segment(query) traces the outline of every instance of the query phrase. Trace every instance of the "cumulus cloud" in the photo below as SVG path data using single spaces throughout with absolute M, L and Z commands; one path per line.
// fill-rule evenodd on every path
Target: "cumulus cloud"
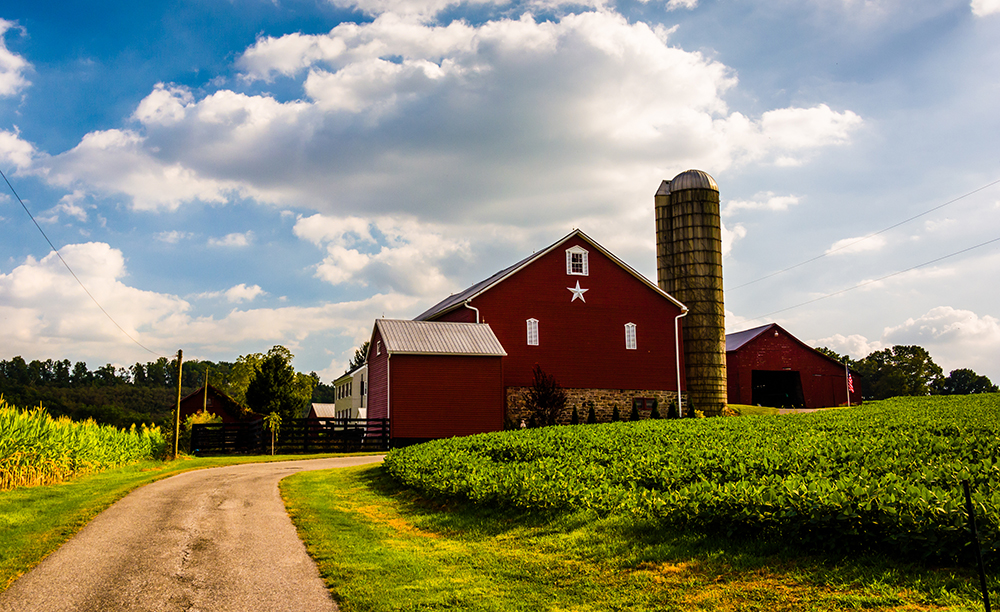
M 907 319 L 903 324 L 885 328 L 881 341 L 886 346 L 901 344 L 913 344 L 922 346 L 927 349 L 938 364 L 947 372 L 952 369 L 970 368 L 980 373 L 996 372 L 996 365 L 1000 359 L 1000 319 L 989 315 L 979 315 L 972 311 L 942 306 L 930 310 L 920 317 Z
M 825 105 L 770 110 L 756 119 L 729 111 L 723 96 L 738 83 L 733 71 L 719 62 L 669 44 L 670 29 L 629 22 L 615 12 L 597 9 L 539 23 L 530 14 L 473 25 L 461 20 L 436 26 L 383 13 L 369 23 L 342 23 L 326 34 L 262 37 L 236 62 L 248 81 L 290 77 L 300 82 L 303 99 L 290 101 L 223 90 L 201 97 L 181 85 L 158 84 L 133 112 L 136 127 L 90 133 L 74 149 L 35 164 L 54 183 L 74 189 L 126 195 L 137 210 L 172 209 L 191 201 L 219 203 L 241 198 L 313 210 L 338 218 L 409 214 L 429 223 L 469 221 L 530 228 L 566 218 L 619 218 L 625 205 L 648 207 L 648 193 L 661 179 L 693 166 L 717 173 L 737 163 L 803 163 L 821 148 L 846 144 L 862 119 L 850 110 L 836 111 Z
M 0 161 L 12 164 L 19 169 L 26 169 L 32 166 L 33 161 L 37 154 L 34 146 L 30 143 L 21 139 L 19 132 L 15 129 L 14 131 L 0 130 Z
M 377 294 L 365 299 L 307 307 L 235 309 L 221 317 L 192 316 L 190 303 L 176 296 L 129 287 L 123 253 L 104 243 L 68 244 L 60 252 L 90 292 L 125 331 L 158 354 L 168 355 L 182 345 L 186 356 L 221 355 L 228 360 L 249 344 L 255 350 L 278 343 L 294 349 L 313 335 L 342 336 L 354 342 L 371 332 L 373 313 L 404 318 L 425 304 L 415 298 L 397 295 Z M 123 365 L 152 358 L 149 352 L 132 343 L 108 320 L 52 253 L 41 259 L 29 257 L 8 273 L 0 273 L 0 336 L 9 355 L 19 354 L 28 359 L 59 357 L 106 362 L 109 354 L 122 356 Z M 257 286 L 241 284 L 219 293 L 232 303 L 247 302 L 266 293 Z
M 741 210 L 756 210 L 785 211 L 791 206 L 797 205 L 800 200 L 798 196 L 790 195 L 780 196 L 771 191 L 759 193 L 755 195 L 753 200 L 733 200 L 727 201 L 722 211 L 722 216 L 730 216 Z
M 248 231 L 244 233 L 231 233 L 221 238 L 209 238 L 207 245 L 217 247 L 247 247 L 252 241 L 254 236 L 253 231 Z
M 232 287 L 228 290 L 222 291 L 206 292 L 198 294 L 194 297 L 202 299 L 214 299 L 223 298 L 230 303 L 238 303 L 254 301 L 257 297 L 268 294 L 258 285 L 248 286 L 244 283 Z
M 23 28 L 20 28 L 13 22 L 0 18 L 0 97 L 15 95 L 31 84 L 24 75 L 32 66 L 22 57 L 10 51 L 6 45 L 5 35 L 9 30 L 18 29 L 23 32 Z
M 316 266 L 316 276 L 332 285 L 353 284 L 372 286 L 402 294 L 427 297 L 446 295 L 457 288 L 446 270 L 470 256 L 470 245 L 467 239 L 447 235 L 444 229 L 419 223 L 415 220 L 383 217 L 370 222 L 355 218 L 338 219 L 317 214 L 299 219 L 294 228 L 295 234 L 325 249 L 326 255 L 323 261 Z
M 982 17 L 993 14 L 1000 13 L 1000 0 L 972 0 L 971 7 L 973 14 L 978 17 Z
M 729 255 L 735 243 L 746 236 L 747 232 L 746 228 L 741 224 L 736 224 L 729 228 L 725 223 L 721 223 L 722 245 L 722 254 L 725 258 Z
M 858 334 L 844 335 L 839 333 L 828 337 L 808 341 L 808 344 L 815 347 L 825 347 L 842 354 L 846 354 L 855 359 L 860 359 L 865 357 L 875 351 L 881 350 L 885 346 L 879 341 L 870 341 L 862 335 Z
M 59 203 L 47 212 L 47 216 L 39 216 L 38 220 L 43 222 L 54 223 L 58 221 L 61 215 L 72 217 L 81 222 L 85 222 L 88 218 L 87 210 L 78 203 L 86 196 L 80 191 L 75 191 L 71 194 L 68 194 L 59 199 Z

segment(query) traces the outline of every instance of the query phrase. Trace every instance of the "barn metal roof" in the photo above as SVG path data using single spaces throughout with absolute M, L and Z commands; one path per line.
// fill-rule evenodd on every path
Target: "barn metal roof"
M 733 351 L 738 349 L 761 334 L 776 326 L 776 324 L 772 323 L 755 328 L 726 335 L 726 352 Z
M 380 332 L 385 347 L 389 354 L 429 354 L 475 356 L 506 356 L 506 352 L 488 324 L 377 319 L 376 326 Z
M 548 247 L 529 256 L 459 293 L 451 295 L 415 318 L 416 321 L 426 321 L 461 306 L 465 302 L 478 296 L 517 272 L 532 262 L 560 246 L 573 237 L 579 236 L 626 271 L 683 310 L 686 310 L 686 306 L 661 289 L 654 283 L 635 270 L 612 253 L 600 245 L 581 230 L 577 229 Z

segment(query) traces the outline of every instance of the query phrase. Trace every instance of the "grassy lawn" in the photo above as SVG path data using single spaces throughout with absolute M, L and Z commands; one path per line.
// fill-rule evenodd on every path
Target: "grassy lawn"
M 777 408 L 749 405 L 729 404 L 729 407 L 741 416 L 768 415 L 778 415 L 779 411 Z
M 93 517 L 135 488 L 166 477 L 190 470 L 243 463 L 309 459 L 342 455 L 304 455 L 238 457 L 182 458 L 172 462 L 149 461 L 82 477 L 64 483 L 46 486 L 21 488 L 0 492 L 0 591 L 4 591 L 14 579 L 34 566 L 85 526 Z
M 281 482 L 281 490 L 290 514 L 336 600 L 345 612 L 457 608 L 464 610 L 756 610 L 779 611 L 866 609 L 891 610 L 982 610 L 973 571 L 906 566 L 877 559 L 825 559 L 794 554 L 776 542 L 737 542 L 668 533 L 648 524 L 613 516 L 602 519 L 592 514 L 534 514 L 431 504 L 398 487 L 378 465 L 296 474 Z

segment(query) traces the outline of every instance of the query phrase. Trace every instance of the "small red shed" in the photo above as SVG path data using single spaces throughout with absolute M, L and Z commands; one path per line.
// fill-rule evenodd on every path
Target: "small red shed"
M 502 358 L 507 355 L 488 324 L 454 323 L 376 319 L 367 357 L 368 373 L 368 418 L 390 418 L 390 435 L 394 447 L 439 438 L 502 430 L 504 425 L 504 395 Z
M 849 373 L 852 389 L 850 393 L 850 405 L 856 405 L 862 402 L 860 385 L 856 373 L 846 371 L 845 365 L 806 345 L 778 325 L 773 323 L 748 330 L 726 335 L 726 351 L 728 400 L 729 404 L 737 404 L 795 408 L 814 408 L 846 405 L 848 400 Z
M 209 412 L 222 418 L 224 423 L 251 421 L 264 417 L 249 410 L 212 385 L 208 384 L 182 398 L 180 404 L 180 418 L 182 422 L 189 416 L 205 409 Z

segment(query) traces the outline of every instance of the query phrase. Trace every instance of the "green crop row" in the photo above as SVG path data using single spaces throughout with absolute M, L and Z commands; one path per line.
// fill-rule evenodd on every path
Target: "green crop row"
M 120 430 L 114 427 L 98 425 L 91 420 L 76 422 L 64 417 L 55 420 L 40 407 L 30 410 L 20 410 L 8 405 L 0 396 L 0 490 L 7 490 L 22 486 L 33 486 L 55 483 L 80 474 L 98 471 L 161 455 L 165 444 L 164 438 L 158 427 L 142 427 L 138 431 L 134 425 L 128 430 Z
M 486 505 L 527 509 L 591 509 L 602 515 L 623 513 L 679 528 L 741 536 L 780 537 L 809 549 L 838 552 L 887 551 L 905 558 L 950 561 L 970 555 L 962 480 L 970 480 L 985 558 L 1000 558 L 1000 394 L 961 397 L 897 398 L 853 408 L 812 414 L 562 426 L 448 439 L 393 451 L 384 462 L 389 473 L 398 481 L 429 497 L 455 499 Z

